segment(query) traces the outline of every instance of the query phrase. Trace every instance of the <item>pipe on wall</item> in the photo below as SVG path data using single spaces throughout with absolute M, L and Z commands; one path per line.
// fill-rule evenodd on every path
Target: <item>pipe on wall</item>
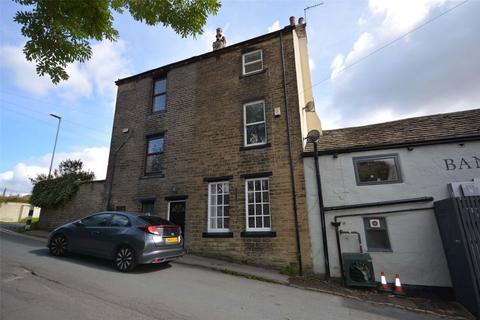
M 342 232 L 339 228 L 341 224 L 338 219 L 347 217 L 366 216 L 381 215 L 385 214 L 400 213 L 413 211 L 432 210 L 435 208 L 431 207 L 425 207 L 423 208 L 418 208 L 406 209 L 386 211 L 381 212 L 367 213 L 348 214 L 344 215 L 340 215 L 334 216 L 334 221 L 330 224 L 335 227 L 336 233 L 337 250 L 338 254 L 341 274 L 341 276 L 345 284 L 345 275 L 343 266 L 343 262 L 341 246 L 340 239 L 340 233 Z
M 302 260 L 300 242 L 299 232 L 298 217 L 296 197 L 296 192 L 294 174 L 293 161 L 292 157 L 291 136 L 289 121 L 288 103 L 287 96 L 287 87 L 285 69 L 285 59 L 282 32 L 284 30 L 280 30 L 279 33 L 280 44 L 280 48 L 282 67 L 282 73 L 284 96 L 285 115 L 286 123 L 288 145 L 289 167 L 291 182 L 292 197 L 294 214 L 295 233 L 296 243 L 296 251 L 299 268 L 299 275 L 302 276 L 303 272 Z

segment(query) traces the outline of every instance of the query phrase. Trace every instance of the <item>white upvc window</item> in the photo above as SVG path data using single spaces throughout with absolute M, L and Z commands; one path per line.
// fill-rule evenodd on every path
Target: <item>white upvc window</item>
M 243 75 L 246 75 L 261 71 L 263 70 L 263 55 L 262 50 L 254 50 L 256 51 L 249 52 L 242 55 L 242 65 Z
M 265 102 L 263 100 L 244 104 L 244 146 L 252 146 L 259 145 L 267 143 L 266 127 L 265 106 Z
M 209 183 L 208 188 L 208 232 L 229 232 L 229 181 L 223 181 L 221 182 L 215 182 Z
M 269 184 L 269 178 L 258 178 L 256 179 L 248 179 L 245 181 L 246 197 L 246 231 L 271 231 L 271 214 L 270 207 Z

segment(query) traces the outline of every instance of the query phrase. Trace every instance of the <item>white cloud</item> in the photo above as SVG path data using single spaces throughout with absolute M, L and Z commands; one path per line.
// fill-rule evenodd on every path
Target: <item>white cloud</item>
M 382 26 L 382 32 L 387 33 L 396 34 L 406 32 L 419 23 L 425 20 L 429 14 L 431 10 L 444 4 L 447 0 L 405 0 L 401 1 L 395 0 L 369 0 L 369 7 L 370 11 L 373 16 L 379 16 L 383 19 Z
M 48 174 L 49 164 L 50 164 L 51 154 L 46 154 L 40 157 L 17 163 L 13 169 L 0 173 L 0 189 L 7 188 L 7 193 L 16 194 L 21 194 L 30 193 L 32 187 L 29 178 L 33 178 L 42 173 Z M 109 152 L 109 148 L 105 147 L 94 147 L 90 148 L 85 148 L 70 152 L 56 153 L 53 168 L 57 168 L 60 162 L 67 159 L 81 159 L 84 165 L 84 169 L 93 171 L 97 180 L 105 178 L 106 174 Z
M 268 27 L 268 31 L 269 33 L 272 32 L 282 29 L 281 28 L 279 20 L 276 20 L 272 25 Z
M 367 14 L 378 19 L 371 23 L 369 30 L 364 30 L 353 44 L 349 52 L 337 54 L 331 64 L 332 96 L 330 108 L 341 110 L 341 121 L 336 122 L 342 126 L 357 125 L 397 119 L 412 116 L 454 111 L 479 107 L 480 95 L 480 44 L 473 40 L 477 37 L 475 30 L 480 30 L 480 21 L 475 13 L 480 9 L 480 2 L 471 2 L 461 6 L 422 28 L 410 34 L 408 39 L 403 39 L 385 48 L 357 64 L 355 63 L 367 55 L 424 22 L 452 7 L 455 3 L 438 0 L 424 1 L 382 1 L 371 0 Z
M 70 77 L 67 81 L 62 81 L 56 86 L 52 84 L 48 75 L 41 77 L 36 74 L 35 63 L 25 59 L 22 45 L 16 46 L 7 45 L 0 47 L 0 67 L 9 71 L 16 86 L 29 93 L 42 96 L 54 93 L 65 99 L 71 100 L 90 97 L 95 93 L 102 95 L 114 96 L 115 90 L 115 80 L 130 73 L 130 64 L 126 57 L 126 50 L 125 43 L 121 40 L 114 42 L 104 41 L 92 45 L 92 58 L 84 63 L 74 63 L 67 66 L 66 70 Z

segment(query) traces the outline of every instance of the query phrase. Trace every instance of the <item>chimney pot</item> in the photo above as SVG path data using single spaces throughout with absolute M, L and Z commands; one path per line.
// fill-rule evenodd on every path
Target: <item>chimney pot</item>
M 300 17 L 298 21 L 298 24 L 301 25 L 305 24 L 305 20 L 304 17 Z
M 290 20 L 290 26 L 293 27 L 295 26 L 295 17 L 293 16 L 291 16 L 289 20 Z

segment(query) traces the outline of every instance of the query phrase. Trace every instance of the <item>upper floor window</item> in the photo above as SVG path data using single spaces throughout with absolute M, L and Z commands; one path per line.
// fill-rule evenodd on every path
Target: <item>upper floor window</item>
M 163 167 L 163 159 L 164 143 L 164 139 L 163 135 L 159 136 L 151 137 L 147 139 L 146 161 L 145 170 L 145 174 L 158 174 L 162 173 Z
M 165 110 L 166 102 L 166 85 L 167 81 L 166 77 L 164 77 L 156 80 L 155 80 L 154 84 L 153 97 L 153 101 L 152 112 L 156 112 L 163 111 Z
M 271 215 L 270 210 L 269 187 L 269 182 L 268 178 L 259 178 L 257 179 L 250 179 L 246 180 L 246 215 L 247 219 L 246 226 L 247 231 L 271 231 Z
M 244 145 L 248 146 L 264 144 L 267 142 L 266 130 L 265 109 L 265 105 L 264 101 L 258 101 L 250 103 L 244 105 Z
M 223 182 L 219 182 L 209 183 L 208 200 L 208 221 L 209 219 L 208 228 L 209 232 L 229 232 L 229 182 Z
M 263 70 L 263 55 L 262 50 L 254 50 L 256 51 L 249 52 L 242 55 L 242 59 L 243 75 L 247 75 L 253 73 L 258 72 Z
M 395 183 L 402 182 L 400 169 L 398 155 L 384 155 L 378 156 L 359 157 L 353 158 L 355 172 L 357 185 L 369 185 L 374 184 Z

